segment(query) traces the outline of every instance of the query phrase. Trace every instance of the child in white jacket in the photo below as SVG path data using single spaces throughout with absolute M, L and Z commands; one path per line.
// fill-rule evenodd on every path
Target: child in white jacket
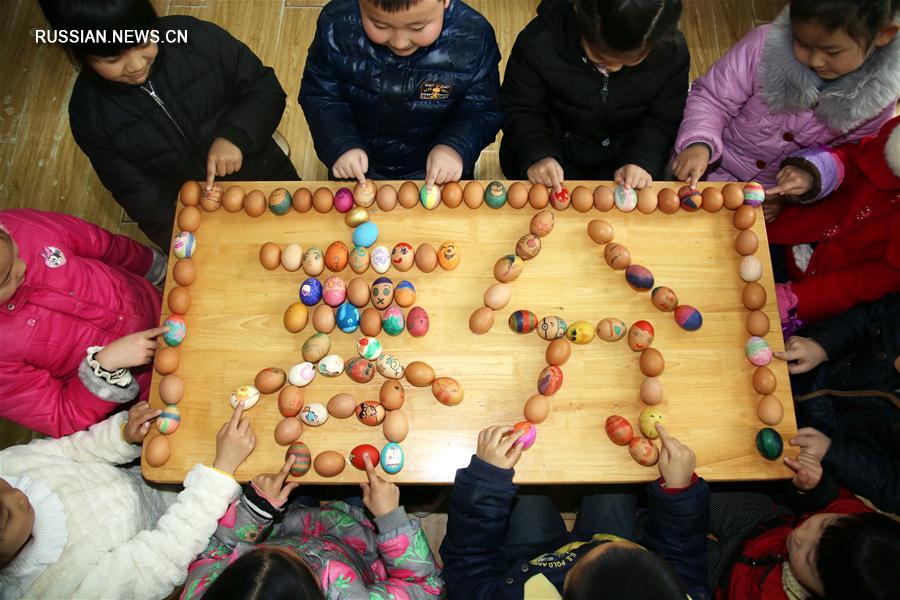
M 140 457 L 142 441 L 159 412 L 144 401 L 81 432 L 58 439 L 39 440 L 0 451 L 0 598 L 163 598 L 184 581 L 189 563 L 205 547 L 221 516 L 241 491 L 232 474 L 255 448 L 255 436 L 248 420 L 241 418 L 242 403 L 238 405 L 230 421 L 222 426 L 216 441 L 216 456 L 212 467 L 198 464 L 188 473 L 180 494 L 149 486 L 143 481 L 139 466 L 120 467 Z

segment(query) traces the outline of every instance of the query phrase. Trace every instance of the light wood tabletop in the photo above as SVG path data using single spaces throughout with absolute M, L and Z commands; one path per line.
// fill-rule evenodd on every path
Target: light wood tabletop
M 731 210 L 643 214 L 636 211 L 555 211 L 557 225 L 512 287 L 512 298 L 486 335 L 474 335 L 468 327 L 470 313 L 483 304 L 484 291 L 494 283 L 493 266 L 501 256 L 514 253 L 517 240 L 527 232 L 536 208 L 449 208 L 443 204 L 430 211 L 420 206 L 386 212 L 373 205 L 368 214 L 381 230 L 377 245 L 456 242 L 462 259 L 456 270 L 386 272 L 395 283 L 407 278 L 417 289 L 416 303 L 430 315 L 430 329 L 425 337 L 379 335 L 383 348 L 405 364 L 418 360 L 431 364 L 437 375 L 455 378 L 465 389 L 465 400 L 455 407 L 438 404 L 429 388 L 416 388 L 404 381 L 409 434 L 401 444 L 405 454 L 404 470 L 384 478 L 403 483 L 449 483 L 474 453 L 479 430 L 489 425 L 510 425 L 522 420 L 525 401 L 537 392 L 538 375 L 544 367 L 547 342 L 534 333 L 516 334 L 506 324 L 511 312 L 525 308 L 540 316 L 558 315 L 569 323 L 615 317 L 629 324 L 645 318 L 656 328 L 653 344 L 665 357 L 663 412 L 668 431 L 696 452 L 698 474 L 710 480 L 760 480 L 786 478 L 791 473 L 780 460 L 768 461 L 756 451 L 755 434 L 763 427 L 755 408 L 760 397 L 750 384 L 754 368 L 745 356 L 747 310 L 744 306 Z M 203 213 L 193 260 L 197 267 L 177 373 L 186 384 L 179 429 L 170 435 L 172 455 L 160 468 L 141 464 L 147 480 L 179 483 L 196 463 L 212 463 L 216 434 L 232 412 L 228 397 L 237 386 L 253 384 L 255 375 L 266 366 L 287 369 L 302 361 L 300 347 L 315 331 L 311 320 L 303 331 L 293 335 L 282 326 L 285 309 L 297 300 L 304 272 L 262 268 L 258 249 L 266 242 L 324 249 L 337 239 L 352 247 L 351 231 L 338 211 L 276 214 L 268 212 L 257 218 L 221 210 Z M 550 400 L 550 416 L 538 426 L 537 441 L 516 466 L 517 483 L 639 482 L 657 478 L 658 468 L 638 466 L 625 447 L 613 445 L 603 428 L 608 415 L 622 415 L 637 429 L 641 410 L 639 356 L 624 341 L 606 342 L 596 338 L 587 345 L 573 345 L 561 388 Z M 703 315 L 703 327 L 691 333 L 680 328 L 672 316 L 653 307 L 649 292 L 636 292 L 603 260 L 603 248 L 586 235 L 588 221 L 601 218 L 615 227 L 615 240 L 630 249 L 633 263 L 649 268 L 657 284 L 672 287 L 681 303 L 697 307 Z M 257 435 L 256 449 L 236 474 L 241 481 L 282 467 L 286 448 L 275 443 L 272 430 L 281 419 L 275 394 L 268 394 L 246 413 Z M 347 457 L 354 446 L 367 443 L 381 449 L 386 442 L 381 426 L 369 427 L 354 418 L 330 418 L 321 427 L 305 427 L 301 438 L 314 454 L 333 449 Z M 354 383 L 345 374 L 333 379 L 318 376 L 304 391 L 304 401 L 325 403 L 336 393 L 347 392 L 359 401 L 376 400 L 384 379 L 380 374 L 367 384 Z M 769 297 L 764 309 L 772 325 L 766 339 L 775 351 L 783 348 L 762 211 L 757 208 L 758 257 L 764 267 L 761 282 Z M 786 365 L 776 359 L 769 366 L 778 378 L 776 394 L 784 406 L 784 419 L 775 428 L 786 442 L 797 431 Z M 268 193 L 279 187 L 340 188 L 337 182 L 249 182 L 234 184 Z M 311 470 L 300 479 L 307 483 L 349 483 L 363 481 L 366 475 L 349 464 L 339 476 L 327 480 Z M 351 359 L 361 333 L 346 334 L 337 329 L 330 335 L 332 352 Z M 348 268 L 339 274 L 346 281 L 360 276 L 370 283 L 380 275 L 371 269 L 358 276 Z M 162 408 L 155 372 L 150 404 Z M 175 285 L 170 271 L 176 260 L 171 254 L 165 297 Z M 580 184 L 592 190 L 602 182 L 568 182 L 570 191 Z M 676 188 L 681 184 L 656 182 L 653 189 Z M 169 313 L 164 300 L 161 323 Z M 335 274 L 327 270 L 317 279 Z

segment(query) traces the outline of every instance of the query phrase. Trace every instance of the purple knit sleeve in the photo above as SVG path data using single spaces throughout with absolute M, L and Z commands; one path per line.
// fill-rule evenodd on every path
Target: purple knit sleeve
M 809 192 L 795 199 L 801 203 L 806 204 L 818 201 L 832 193 L 842 183 L 844 176 L 844 165 L 830 149 L 824 146 L 812 148 L 806 148 L 790 155 L 782 163 L 782 168 L 786 166 L 794 166 L 809 172 L 814 178 L 813 186 Z

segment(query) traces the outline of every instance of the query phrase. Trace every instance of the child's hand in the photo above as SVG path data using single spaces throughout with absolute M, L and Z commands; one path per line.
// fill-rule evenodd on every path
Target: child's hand
M 696 188 L 698 182 L 707 169 L 710 158 L 710 149 L 704 144 L 692 144 L 683 150 L 673 161 L 672 166 L 675 176 L 682 181 L 688 182 L 691 188 Z
M 252 479 L 252 483 L 267 496 L 281 500 L 286 500 L 292 491 L 300 484 L 296 482 L 285 483 L 295 460 L 295 456 L 289 455 L 286 460 L 280 471 L 277 473 L 260 474 Z
M 781 169 L 776 176 L 777 185 L 766 190 L 766 197 L 783 196 L 801 196 L 809 192 L 812 188 L 814 184 L 814 180 L 813 175 L 803 169 L 793 166 L 788 166 Z
M 446 145 L 439 144 L 432 148 L 428 155 L 426 163 L 426 190 L 430 190 L 434 184 L 442 185 L 442 184 L 453 181 L 459 181 L 462 175 L 463 165 L 461 156 L 452 148 Z
M 399 490 L 398 486 L 381 478 L 376 472 L 367 453 L 363 457 L 369 482 L 360 484 L 363 494 L 363 503 L 375 517 L 380 517 L 399 507 Z
M 340 179 L 356 179 L 363 185 L 365 185 L 365 175 L 369 168 L 369 161 L 367 153 L 363 149 L 355 148 L 344 153 L 337 159 L 332 167 L 332 172 L 335 178 Z
M 804 492 L 808 492 L 812 490 L 818 485 L 821 480 L 823 473 L 821 462 L 812 455 L 802 451 L 799 456 L 795 459 L 785 456 L 783 460 L 786 465 L 795 472 L 792 483 L 797 489 Z
M 167 332 L 168 327 L 160 327 L 133 333 L 122 337 L 112 342 L 99 351 L 94 357 L 105 371 L 115 371 L 121 368 L 130 368 L 150 363 L 160 345 L 155 338 Z
M 216 176 L 222 177 L 241 170 L 243 156 L 241 150 L 236 145 L 224 138 L 215 138 L 208 152 L 207 165 L 207 174 L 206 189 L 211 189 Z
M 826 435 L 817 429 L 810 427 L 804 427 L 799 430 L 797 436 L 793 438 L 789 441 L 790 445 L 801 447 L 801 454 L 807 454 L 813 457 L 816 461 L 821 462 L 824 458 L 831 444 L 831 439 Z
M 230 420 L 221 427 L 216 440 L 216 453 L 212 467 L 232 475 L 252 452 L 255 447 L 256 439 L 249 420 L 241 417 L 244 405 L 243 400 L 237 404 Z
M 656 422 L 656 427 L 660 437 L 661 445 L 658 464 L 660 474 L 668 488 L 678 489 L 687 487 L 691 482 L 696 465 L 696 456 L 693 450 L 668 434 L 662 424 Z
M 633 164 L 625 164 L 614 172 L 614 181 L 619 185 L 621 185 L 627 189 L 632 188 L 638 190 L 652 186 L 652 178 L 650 174 L 640 166 Z
M 553 193 L 560 192 L 564 183 L 564 170 L 557 160 L 551 157 L 547 157 L 535 163 L 530 166 L 527 171 L 527 176 L 530 183 L 535 184 L 540 184 L 552 189 Z
M 525 429 L 515 430 L 510 426 L 496 426 L 486 428 L 479 432 L 476 456 L 485 462 L 501 469 L 512 469 L 520 458 L 523 451 L 522 445 L 515 445 L 516 441 L 525 433 Z
M 767 198 L 762 206 L 765 222 L 769 223 L 775 220 L 781 213 L 784 209 L 786 205 L 786 200 L 780 196 L 774 196 L 776 197 Z
M 159 409 L 151 409 L 148 402 L 144 401 L 136 403 L 128 412 L 128 418 L 123 433 L 124 440 L 131 444 L 140 445 L 143 441 L 149 431 L 150 426 L 153 420 L 163 412 Z
M 776 351 L 772 353 L 774 357 L 788 362 L 789 374 L 798 374 L 805 373 L 813 369 L 823 362 L 828 358 L 825 349 L 813 339 L 800 336 L 792 336 L 785 342 L 785 352 Z

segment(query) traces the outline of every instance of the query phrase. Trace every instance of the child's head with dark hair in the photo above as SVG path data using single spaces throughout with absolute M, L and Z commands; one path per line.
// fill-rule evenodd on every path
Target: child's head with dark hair
M 213 582 L 203 596 L 204 600 L 324 600 L 325 598 L 316 578 L 309 566 L 288 548 L 273 545 L 260 547 L 245 554 L 225 569 Z
M 678 31 L 678 24 L 682 10 L 682 0 L 575 0 L 575 12 L 583 47 L 589 59 L 597 65 L 614 72 L 625 66 L 635 66 L 645 58 L 655 46 L 672 40 Z
M 360 11 L 363 27 L 367 36 L 373 43 L 386 46 L 396 55 L 403 57 L 412 55 L 419 49 L 432 45 L 439 37 L 443 29 L 444 10 L 449 6 L 451 0 L 359 0 Z
M 593 600 L 626 598 L 630 600 L 685 600 L 686 593 L 670 565 L 658 555 L 629 542 L 609 542 L 598 546 L 579 559 L 565 578 L 563 596 L 564 600 Z
M 898 32 L 898 24 L 895 19 L 900 8 L 900 0 L 790 0 L 790 16 L 794 39 L 793 49 L 797 60 L 814 71 L 824 80 L 833 80 L 856 70 L 863 65 L 874 50 L 891 42 Z
M 797 581 L 809 590 L 824 598 L 864 598 L 868 599 L 894 598 L 900 586 L 900 571 L 897 567 L 900 554 L 900 524 L 887 516 L 876 513 L 868 513 L 845 515 L 833 513 L 819 513 L 808 518 L 788 536 L 787 545 L 791 569 Z

